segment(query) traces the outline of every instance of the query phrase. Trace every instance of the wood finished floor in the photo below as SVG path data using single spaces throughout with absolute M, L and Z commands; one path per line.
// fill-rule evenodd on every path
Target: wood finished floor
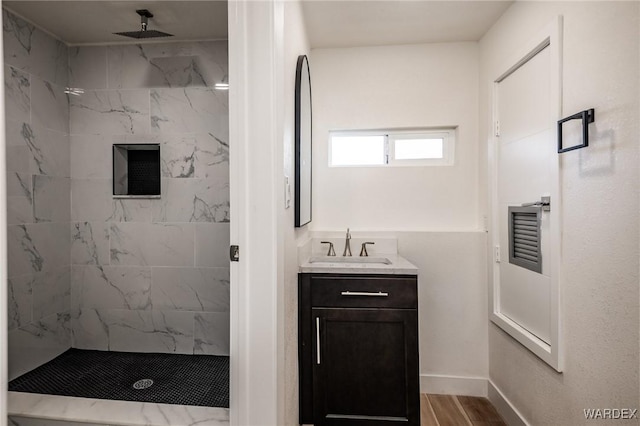
M 460 396 L 429 394 L 421 394 L 421 426 L 505 426 L 507 425 L 487 398 L 466 396 Z

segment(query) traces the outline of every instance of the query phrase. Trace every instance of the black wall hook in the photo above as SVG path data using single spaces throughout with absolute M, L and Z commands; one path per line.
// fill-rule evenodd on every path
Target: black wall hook
M 588 124 L 594 122 L 595 118 L 595 113 L 593 108 L 592 108 L 562 119 L 557 122 L 558 140 L 558 148 L 557 150 L 558 154 L 570 151 L 586 147 L 589 145 L 589 139 Z M 582 119 L 583 139 L 582 144 L 580 144 L 565 148 L 563 146 L 563 134 L 562 127 L 563 123 L 575 119 Z

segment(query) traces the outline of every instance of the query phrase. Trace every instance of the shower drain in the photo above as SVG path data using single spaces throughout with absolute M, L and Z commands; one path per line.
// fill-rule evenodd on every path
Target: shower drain
M 150 379 L 142 379 L 137 381 L 133 384 L 133 388 L 138 390 L 145 389 L 146 389 L 152 386 L 154 382 Z

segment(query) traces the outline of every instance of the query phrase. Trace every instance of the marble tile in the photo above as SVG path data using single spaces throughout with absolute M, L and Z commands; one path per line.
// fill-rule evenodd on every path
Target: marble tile
M 9 330 L 28 326 L 31 322 L 36 323 L 41 320 L 52 315 L 69 311 L 70 283 L 69 266 L 56 268 L 51 271 L 14 277 L 8 280 L 8 296 Z
M 122 134 L 149 133 L 149 90 L 121 90 L 119 91 L 86 91 L 83 95 L 70 97 L 71 134 Z
M 52 176 L 69 177 L 70 173 L 69 158 L 69 138 L 66 134 L 20 122 L 8 121 L 6 129 L 7 141 L 7 164 L 9 171 L 27 172 Z
M 69 266 L 56 268 L 52 271 L 35 274 L 32 283 L 33 305 L 33 320 L 34 322 L 58 313 L 69 312 L 70 304 L 70 270 Z
M 5 63 L 35 75 L 43 79 L 62 86 L 68 86 L 68 48 L 64 43 L 54 38 L 9 12 L 3 9 L 3 38 Z
M 191 178 L 195 177 L 196 156 L 198 150 L 196 137 L 190 136 L 176 136 L 163 141 L 161 145 L 161 166 L 162 176 L 168 178 Z
M 71 220 L 76 221 L 101 222 L 107 221 L 122 222 L 151 222 L 153 217 L 154 205 L 161 201 L 156 199 L 113 199 L 112 179 L 71 179 Z
M 153 221 L 158 222 L 229 222 L 229 196 L 230 198 L 228 183 L 218 183 L 203 179 L 162 179 L 162 197 L 153 207 Z
M 71 224 L 71 265 L 108 265 L 110 261 L 109 246 L 109 224 L 104 222 L 77 222 Z
M 33 208 L 33 191 L 32 187 L 33 183 L 32 175 L 28 174 L 12 172 L 7 172 L 7 224 L 18 224 L 35 223 Z
M 162 175 L 166 178 L 196 178 L 211 179 L 215 182 L 229 182 L 229 167 L 228 144 L 210 134 L 191 134 L 189 135 L 168 135 L 163 138 L 161 144 L 161 157 Z
M 110 179 L 71 179 L 71 220 L 77 222 L 81 221 L 94 222 L 103 222 L 111 218 L 113 201 L 112 196 L 113 191 L 112 184 Z
M 28 147 L 24 145 L 20 146 L 12 145 L 15 141 L 14 135 L 9 134 L 11 125 L 14 122 L 8 121 L 5 122 L 6 128 L 6 144 L 7 142 L 6 151 L 6 168 L 8 172 L 29 173 L 31 156 Z
M 31 96 L 30 79 L 30 75 L 15 68 L 5 65 L 4 71 L 5 75 L 5 119 L 23 122 L 30 122 L 31 104 L 30 100 Z
M 74 46 L 69 48 L 69 86 L 86 90 L 107 89 L 107 46 Z
M 194 230 L 193 225 L 187 224 L 133 223 L 111 223 L 110 233 L 111 249 L 111 265 L 168 266 L 194 266 Z
M 98 135 L 70 135 L 70 149 L 71 177 L 77 179 L 112 179 L 112 145 L 110 138 Z
M 230 319 L 228 311 L 223 313 L 195 313 L 194 340 L 194 354 L 223 355 L 229 355 L 230 339 Z
M 5 63 L 10 63 L 22 69 L 28 69 L 31 57 L 32 43 L 36 27 L 2 8 L 3 18 L 3 31 L 4 57 Z
M 53 315 L 34 322 L 24 327 L 10 331 L 8 335 L 9 344 L 8 349 L 9 379 L 10 380 L 52 359 L 71 347 L 69 313 L 62 313 Z
M 228 223 L 199 223 L 195 225 L 196 227 L 196 266 L 201 267 L 229 267 L 230 228 Z
M 108 315 L 110 349 L 117 351 L 145 352 L 180 353 L 186 354 L 193 353 L 193 313 L 173 311 L 149 311 L 109 310 Z
M 65 87 L 56 85 L 47 81 L 36 78 L 31 78 L 31 123 L 36 127 L 40 127 L 56 131 L 67 134 L 69 133 L 69 95 L 65 93 Z
M 227 45 L 226 41 L 211 41 L 207 42 L 188 42 L 109 46 L 108 58 L 109 66 L 109 88 L 162 87 L 196 87 L 213 86 L 216 82 L 220 82 L 228 73 Z
M 135 134 L 117 134 L 111 135 L 111 140 L 112 144 L 141 144 L 145 143 L 154 144 L 161 144 L 165 135 L 156 134 L 148 133 L 139 133 Z
M 8 426 L 110 426 L 106 424 L 88 423 L 74 422 L 71 424 L 65 420 L 59 420 L 42 419 L 25 417 L 21 417 L 10 416 L 8 419 Z
M 229 182 L 229 150 L 228 139 L 223 140 L 210 133 L 197 135 L 197 146 L 195 172 L 195 178 L 212 179 L 216 182 Z
M 13 392 L 8 392 L 7 413 L 13 416 L 28 416 L 69 421 L 108 423 L 121 425 L 146 426 L 229 426 L 229 408 L 187 406 L 163 404 L 81 398 Z
M 69 239 L 70 227 L 68 223 L 38 223 L 40 224 L 12 225 L 7 227 L 8 254 L 9 276 L 12 277 L 18 275 L 50 271 L 60 266 L 69 264 L 70 258 L 70 243 Z
M 144 87 L 153 88 L 200 86 L 214 85 L 208 82 L 199 57 L 195 56 L 155 56 L 158 48 L 148 44 L 146 45 L 123 45 L 109 46 L 108 55 L 108 66 L 109 88 L 139 88 Z
M 213 84 L 221 82 L 225 79 L 228 81 L 228 44 L 226 40 L 218 41 L 204 41 L 188 43 L 190 48 L 190 54 L 199 57 L 202 63 L 202 68 L 206 70 L 208 77 L 208 81 L 213 81 Z
M 81 309 L 73 308 L 71 314 L 72 347 L 80 349 L 101 350 L 109 350 L 109 342 L 108 325 L 104 312 L 93 309 Z
M 32 296 L 32 289 L 33 275 L 22 275 L 8 279 L 7 283 L 8 291 L 7 301 L 8 309 L 8 329 L 11 330 L 26 326 L 31 322 L 33 305 Z
M 32 199 L 22 196 L 7 196 L 7 224 L 11 225 L 35 223 L 33 211 L 33 204 Z
M 228 311 L 230 304 L 229 279 L 229 268 L 176 268 L 154 267 L 152 271 L 151 301 L 153 309 L 168 310 L 178 310 L 220 312 Z
M 82 265 L 73 265 L 72 270 L 72 307 L 82 309 L 92 308 L 99 309 L 119 309 L 142 310 L 151 308 L 150 294 L 151 284 L 151 269 L 144 267 L 123 267 Z
M 211 133 L 223 139 L 228 135 L 228 95 L 226 91 L 221 91 L 210 88 L 186 88 L 184 89 L 151 89 L 150 98 L 151 130 L 155 132 L 172 133 Z
M 70 219 L 70 205 L 71 201 L 70 182 L 69 178 L 63 177 L 56 177 L 37 175 L 33 175 L 33 195 L 34 215 L 36 222 L 68 222 Z
M 107 219 L 114 222 L 151 222 L 153 217 L 153 206 L 161 200 L 153 199 L 114 199 L 113 198 L 111 216 Z
M 32 199 L 33 195 L 33 184 L 32 175 L 27 173 L 7 172 L 7 186 L 6 188 L 8 196 L 20 196 Z

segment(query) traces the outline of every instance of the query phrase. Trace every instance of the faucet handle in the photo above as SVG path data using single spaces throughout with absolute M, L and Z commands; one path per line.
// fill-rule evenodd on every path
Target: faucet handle
M 366 249 L 367 244 L 375 244 L 375 242 L 363 242 L 362 245 L 360 255 L 361 257 L 366 256 L 368 256 L 367 247 Z
M 329 244 L 329 248 L 328 251 L 327 256 L 336 256 L 336 254 L 334 248 L 333 243 L 328 241 L 321 241 L 321 244 Z

